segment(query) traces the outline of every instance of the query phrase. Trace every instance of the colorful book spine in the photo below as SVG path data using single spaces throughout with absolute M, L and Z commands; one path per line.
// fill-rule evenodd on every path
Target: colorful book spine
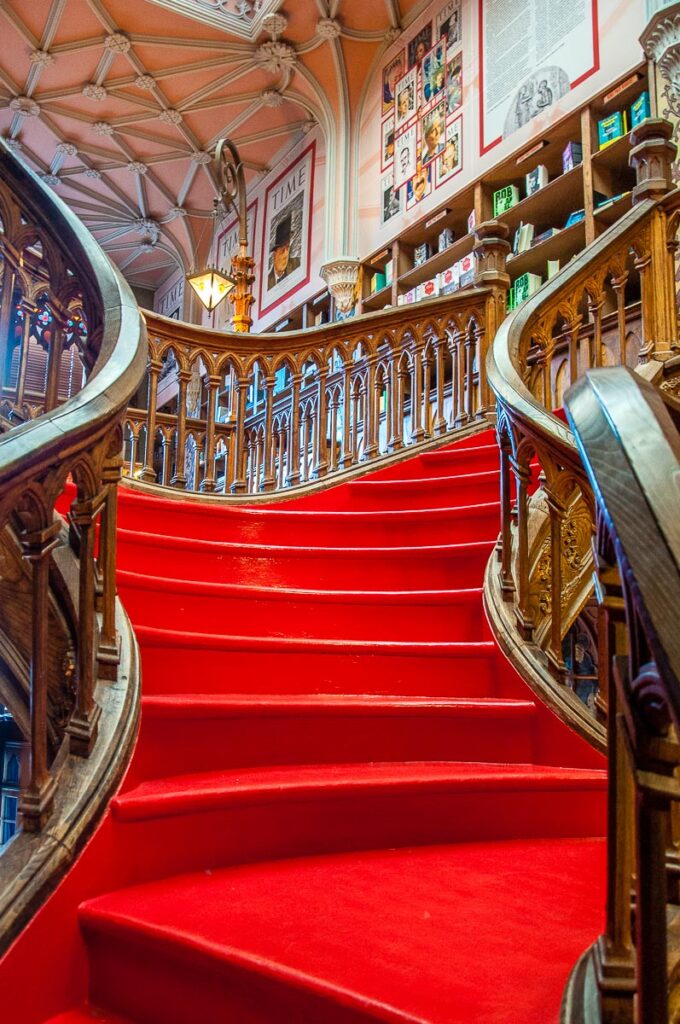
M 509 185 L 493 193 L 493 206 L 494 218 L 506 212 L 519 202 L 519 188 L 514 185 Z
M 635 127 L 644 120 L 651 116 L 650 99 L 648 91 L 644 91 L 631 105 L 631 128 Z
M 599 149 L 602 150 L 617 141 L 628 133 L 627 111 L 619 111 L 604 118 L 598 122 L 598 135 Z
M 526 196 L 532 195 L 548 184 L 549 179 L 547 167 L 544 165 L 539 165 L 535 168 L 526 174 L 525 178 Z
M 563 172 L 565 173 L 582 163 L 582 145 L 577 142 L 569 142 L 563 151 L 562 158 Z

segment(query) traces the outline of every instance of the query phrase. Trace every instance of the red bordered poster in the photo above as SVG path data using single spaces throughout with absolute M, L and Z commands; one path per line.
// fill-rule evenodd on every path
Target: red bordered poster
M 313 141 L 268 187 L 265 193 L 259 287 L 261 317 L 282 301 L 292 295 L 309 282 L 313 200 L 313 183 L 315 160 L 315 145 Z
M 480 87 L 480 151 L 485 153 L 533 119 L 546 113 L 567 93 L 593 74 L 599 69 L 599 49 L 597 0 L 572 0 L 568 3 L 557 0 L 540 4 L 533 0 L 478 0 Z

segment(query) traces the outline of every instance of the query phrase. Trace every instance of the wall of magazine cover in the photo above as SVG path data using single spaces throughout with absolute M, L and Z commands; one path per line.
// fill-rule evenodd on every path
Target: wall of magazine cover
M 542 134 L 555 122 L 642 61 L 638 38 L 646 23 L 645 0 L 486 0 L 436 0 L 388 50 L 370 88 L 358 135 L 361 171 L 357 207 L 357 236 L 359 253 L 364 259 L 435 207 Z

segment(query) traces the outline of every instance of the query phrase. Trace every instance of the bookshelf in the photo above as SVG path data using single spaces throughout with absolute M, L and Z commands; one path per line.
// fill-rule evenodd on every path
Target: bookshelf
M 508 227 L 511 246 L 520 223 L 533 225 L 535 238 L 552 228 L 557 232 L 509 258 L 507 265 L 512 287 L 523 274 L 535 274 L 547 280 L 547 262 L 559 260 L 560 268 L 630 209 L 635 176 L 629 165 L 630 133 L 599 150 L 598 121 L 620 110 L 627 110 L 630 129 L 630 105 L 646 90 L 651 94 L 647 64 L 641 64 L 589 101 L 554 124 L 548 132 L 486 172 L 483 177 L 443 200 L 442 204 L 363 261 L 362 292 L 357 313 L 374 311 L 405 302 L 419 301 L 415 292 L 471 254 L 475 239 L 468 229 L 468 218 L 473 210 L 478 224 L 493 217 L 493 193 L 511 184 L 519 188 L 519 201 L 497 218 Z M 525 193 L 525 175 L 541 164 L 547 169 L 548 183 L 527 197 Z M 563 170 L 563 152 L 570 142 L 581 147 L 582 161 L 569 170 Z M 370 282 L 392 262 L 392 282 L 377 288 Z M 431 256 L 419 264 L 414 260 L 417 247 L 426 243 L 434 247 Z M 437 241 L 445 227 L 453 231 L 453 242 L 438 252 Z M 568 225 L 571 213 L 583 210 L 583 219 Z M 461 288 L 470 282 L 463 277 Z M 304 325 L 313 326 L 314 319 Z

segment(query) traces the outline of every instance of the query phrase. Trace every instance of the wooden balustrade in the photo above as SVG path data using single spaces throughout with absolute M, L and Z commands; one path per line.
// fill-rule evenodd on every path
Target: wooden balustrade
M 478 287 L 415 307 L 408 306 L 295 333 L 248 336 L 221 333 L 146 313 L 150 349 L 146 409 L 129 408 L 125 420 L 125 473 L 184 489 L 240 495 L 275 491 L 320 479 L 483 419 L 492 408 L 485 372 L 487 346 L 505 312 L 508 279 L 502 263 L 508 248 L 506 228 L 493 221 L 481 226 L 476 247 Z
M 594 499 L 571 430 L 551 411 L 560 405 L 562 391 L 590 368 L 616 363 L 643 364 L 666 359 L 677 346 L 674 265 L 675 233 L 680 212 L 680 196 L 671 190 L 670 164 L 675 152 L 667 122 L 649 119 L 633 131 L 631 158 L 639 182 L 633 192 L 633 208 L 501 325 L 489 356 L 488 378 L 497 400 L 497 429 L 501 467 L 501 528 L 495 562 L 487 574 L 487 601 L 498 636 L 523 669 L 539 681 L 548 671 L 556 683 L 546 691 L 555 709 L 603 749 L 605 732 L 565 684 L 570 679 L 563 652 L 566 637 L 592 599 L 592 538 L 595 527 Z M 602 695 L 593 710 L 603 711 Z
M 95 747 L 103 701 L 98 680 L 117 678 L 120 637 L 117 630 L 115 575 L 116 551 L 116 491 L 120 475 L 123 413 L 144 372 L 147 354 L 144 326 L 131 292 L 78 219 L 0 143 L 0 251 L 2 278 L 0 305 L 0 408 L 6 430 L 0 437 L 0 552 L 3 562 L 3 597 L 0 613 L 0 700 L 9 707 L 29 743 L 28 782 L 19 801 L 23 833 L 10 843 L 6 856 L 15 858 L 27 833 L 39 832 L 52 813 L 61 778 L 68 777 L 69 794 L 84 793 L 92 778 L 75 784 L 70 753 L 87 758 Z M 48 855 L 36 856 L 36 848 L 27 846 L 17 864 L 16 878 L 33 857 L 43 885 L 49 884 Z M 74 819 L 62 829 L 62 854 L 70 848 L 69 828 L 82 831 L 83 819 L 65 797 L 59 806 Z M 21 917 L 21 909 L 6 903 L 14 891 L 9 883 L 0 902 L 0 918 L 7 913 L 13 923 L 3 937 L 8 942 Z M 31 349 L 42 352 L 42 392 L 37 377 L 29 378 Z M 77 357 L 77 386 L 64 390 L 64 366 L 72 376 L 74 353 Z M 24 872 L 18 904 L 25 899 L 31 870 Z M 114 703 L 129 711 L 124 686 Z M 68 510 L 68 529 L 56 509 Z M 92 803 L 96 784 L 89 789 L 87 803 Z
M 591 371 L 568 393 L 566 404 L 591 487 L 598 498 L 595 552 L 598 600 L 603 612 L 605 641 L 600 664 L 601 680 L 609 695 L 608 735 L 609 825 L 606 929 L 570 980 L 566 1024 L 598 1019 L 604 1024 L 662 1024 L 678 1019 L 680 950 L 676 937 L 680 915 L 678 895 L 677 812 L 680 795 L 680 639 L 677 627 L 677 609 L 680 598 L 680 529 L 673 481 L 680 475 L 680 437 L 659 391 L 625 368 Z M 592 1017 L 593 984 L 599 988 L 599 1017 Z

